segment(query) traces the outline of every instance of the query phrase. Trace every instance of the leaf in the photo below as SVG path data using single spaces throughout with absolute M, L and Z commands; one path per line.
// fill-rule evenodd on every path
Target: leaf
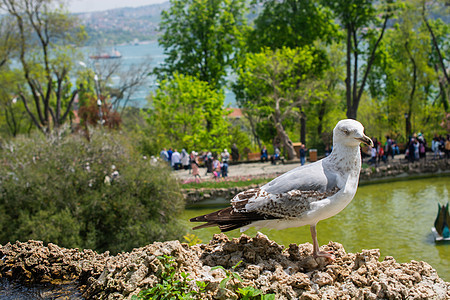
M 244 282 L 243 281 L 239 274 L 238 273 L 234 273 L 234 271 L 231 275 L 236 279 L 240 281 L 240 282 Z
M 220 283 L 219 286 L 221 289 L 225 289 L 226 287 L 226 285 L 231 278 L 229 277 L 224 278 Z

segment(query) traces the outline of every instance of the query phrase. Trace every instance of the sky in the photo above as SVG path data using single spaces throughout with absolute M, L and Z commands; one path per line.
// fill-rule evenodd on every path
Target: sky
M 69 6 L 68 10 L 75 13 L 82 12 L 86 12 L 99 11 L 117 8 L 126 7 L 134 7 L 162 3 L 169 0 L 67 0 Z

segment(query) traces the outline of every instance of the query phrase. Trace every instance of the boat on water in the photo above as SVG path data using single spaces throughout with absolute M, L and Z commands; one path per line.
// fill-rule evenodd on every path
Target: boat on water
M 450 241 L 450 228 L 449 203 L 445 204 L 447 205 L 442 205 L 438 203 L 438 212 L 434 225 L 431 230 L 433 234 L 434 238 L 436 242 L 446 241 Z
M 115 49 L 113 49 L 111 53 L 102 53 L 97 55 L 93 55 L 89 56 L 89 58 L 94 59 L 117 59 L 122 57 L 121 53 Z

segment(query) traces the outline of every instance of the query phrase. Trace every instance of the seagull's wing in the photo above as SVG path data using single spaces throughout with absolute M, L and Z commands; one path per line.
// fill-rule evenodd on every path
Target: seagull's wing
M 337 185 L 336 174 L 325 167 L 321 161 L 294 169 L 282 175 L 260 188 L 247 190 L 236 195 L 231 201 L 232 206 L 218 211 L 191 219 L 190 222 L 208 222 L 193 229 L 197 229 L 212 226 L 218 226 L 223 231 L 227 231 L 248 225 L 256 221 L 289 218 L 293 217 L 300 218 L 304 215 L 321 207 L 326 205 L 331 201 L 327 199 L 335 194 L 340 190 Z
M 333 190 L 337 187 L 337 173 L 330 168 L 325 162 L 325 160 L 320 160 L 316 162 L 296 168 L 276 178 L 262 187 L 262 189 L 271 194 L 280 194 L 295 190 L 304 191 L 315 191 L 324 193 Z
M 299 218 L 306 213 L 314 210 L 329 203 L 328 197 L 330 197 L 337 193 L 340 189 L 336 188 L 323 192 L 316 190 L 308 190 L 304 191 L 298 190 L 291 190 L 285 193 L 275 194 L 269 193 L 261 188 L 262 189 L 251 189 L 240 193 L 233 198 L 231 202 L 233 208 L 235 212 L 257 214 L 265 216 L 266 220 L 268 215 L 272 218 L 290 218 L 292 217 Z

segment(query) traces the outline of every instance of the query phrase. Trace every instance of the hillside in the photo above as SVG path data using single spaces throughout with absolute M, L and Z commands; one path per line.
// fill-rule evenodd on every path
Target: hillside
M 96 12 L 82 13 L 74 14 L 79 18 L 82 25 L 84 25 L 89 36 L 87 44 L 92 46 L 99 45 L 116 45 L 126 43 L 134 43 L 139 41 L 152 40 L 156 39 L 158 26 L 161 19 L 161 11 L 170 7 L 170 2 L 163 2 L 165 3 L 143 6 L 134 8 L 128 7 Z

